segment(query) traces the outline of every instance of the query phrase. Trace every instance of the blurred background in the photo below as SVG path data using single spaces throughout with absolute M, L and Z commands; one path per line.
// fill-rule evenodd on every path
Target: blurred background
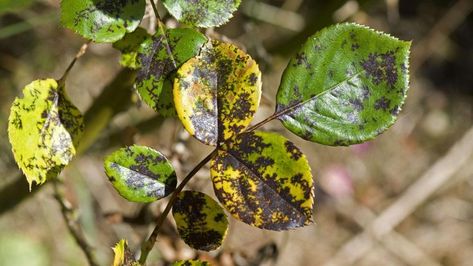
M 473 265 L 473 1 L 469 0 L 260 0 L 243 0 L 242 6 L 233 19 L 223 27 L 207 31 L 208 35 L 235 42 L 255 58 L 263 71 L 264 99 L 254 121 L 259 121 L 272 113 L 275 105 L 275 95 L 283 69 L 304 40 L 322 28 L 337 22 L 354 21 L 391 34 L 401 39 L 413 41 L 411 64 L 411 84 L 407 102 L 396 124 L 374 141 L 349 147 L 333 148 L 303 141 L 286 130 L 277 122 L 268 123 L 264 129 L 282 133 L 295 142 L 308 156 L 317 187 L 315 225 L 287 232 L 273 232 L 256 229 L 230 218 L 230 228 L 223 248 L 210 253 L 197 252 L 185 245 L 177 235 L 172 219 L 168 220 L 149 261 L 149 265 L 166 265 L 175 260 L 199 257 L 219 265 Z M 65 196 L 71 204 L 88 240 L 92 243 L 101 264 L 109 265 L 113 256 L 111 248 L 120 238 L 127 238 L 132 250 L 138 250 L 141 242 L 152 230 L 154 221 L 166 205 L 166 199 L 149 205 L 134 204 L 121 199 L 108 182 L 102 167 L 103 157 L 119 147 L 133 143 L 148 145 L 162 152 L 171 160 L 181 178 L 211 150 L 187 135 L 178 120 L 158 118 L 150 108 L 141 103 L 131 89 L 128 72 L 123 72 L 118 64 L 119 54 L 108 44 L 91 44 L 88 51 L 79 61 L 70 74 L 67 83 L 67 90 L 72 100 L 86 116 L 87 136 L 80 155 L 62 173 L 65 180 Z M 59 78 L 85 40 L 60 26 L 58 0 L 0 0 L 0 265 L 86 265 L 85 257 L 67 230 L 51 186 L 47 184 L 30 192 L 13 159 L 6 131 L 10 105 L 25 85 L 38 78 Z M 187 187 L 205 192 L 214 197 L 209 178 L 209 169 L 205 166 Z M 141 26 L 153 31 L 155 22 L 149 8 Z M 175 27 L 176 23 L 161 6 L 160 10 L 168 25 Z

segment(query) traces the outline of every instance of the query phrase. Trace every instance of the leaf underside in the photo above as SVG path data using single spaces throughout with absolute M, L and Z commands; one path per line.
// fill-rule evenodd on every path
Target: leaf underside
M 241 0 L 212 0 L 200 1 L 178 0 L 163 0 L 162 2 L 172 16 L 174 16 L 179 22 L 193 26 L 205 28 L 219 26 L 227 22 L 233 15 L 233 14 L 239 7 Z
M 139 202 L 152 202 L 167 196 L 174 191 L 177 183 L 177 179 L 174 169 L 168 160 L 160 153 L 148 147 L 136 145 L 120 149 L 110 155 L 105 159 L 104 166 L 107 175 L 110 181 L 121 196 L 130 201 Z
M 98 42 L 114 42 L 121 39 L 127 32 L 133 32 L 139 25 L 144 15 L 146 2 L 145 0 L 123 0 L 119 1 L 101 0 L 61 0 L 61 21 L 63 25 L 86 38 Z
M 184 241 L 192 248 L 206 251 L 210 251 L 220 247 L 226 234 L 228 225 L 227 218 L 222 208 L 218 203 L 204 193 L 193 191 L 184 191 L 179 194 L 177 200 L 173 206 L 173 216 L 175 220 L 179 234 Z
M 184 63 L 178 71 L 174 84 L 174 102 L 178 116 L 186 129 L 189 133 L 205 144 L 214 145 L 231 138 L 244 130 L 250 123 L 258 107 L 261 95 L 261 73 L 255 61 L 248 55 L 234 45 L 213 40 L 205 45 L 199 55 Z
M 77 145 L 84 128 L 83 118 L 80 112 L 69 100 L 65 94 L 64 88 L 59 86 L 55 79 L 47 79 L 34 81 L 23 89 L 24 98 L 16 98 L 11 108 L 8 129 L 9 138 L 16 162 L 25 175 L 31 188 L 32 183 L 43 184 L 47 179 L 56 177 L 60 172 L 72 159 L 76 152 Z
M 136 56 L 136 64 L 138 71 L 135 86 L 143 101 L 161 115 L 166 116 L 175 115 L 172 93 L 172 83 L 176 70 L 185 62 L 198 54 L 202 46 L 208 40 L 205 36 L 199 32 L 192 29 L 166 29 L 164 35 L 163 31 L 159 31 L 153 36 L 148 36 L 139 46 Z
M 345 23 L 326 28 L 308 39 L 302 48 L 290 61 L 283 75 L 281 83 L 277 96 L 277 107 L 276 112 L 281 114 L 279 118 L 285 127 L 297 135 L 305 139 L 327 145 L 348 145 L 360 143 L 374 138 L 393 124 L 400 111 L 407 93 L 409 83 L 408 64 L 410 42 L 406 42 L 357 24 Z
M 230 213 L 237 219 L 250 225 L 269 230 L 287 230 L 303 226 L 312 223 L 312 212 L 314 203 L 313 192 L 313 180 L 309 164 L 305 156 L 293 143 L 276 133 L 260 132 L 247 132 L 237 136 L 233 142 L 223 146 L 219 149 L 218 154 L 211 162 L 211 174 L 215 193 L 219 200 Z

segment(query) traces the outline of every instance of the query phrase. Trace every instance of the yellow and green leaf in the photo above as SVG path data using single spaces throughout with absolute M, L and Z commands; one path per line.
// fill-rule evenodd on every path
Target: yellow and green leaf
M 109 155 L 105 160 L 104 165 L 105 171 L 110 181 L 121 196 L 130 201 L 139 202 L 152 202 L 167 196 L 175 190 L 177 182 L 176 174 L 173 167 L 164 155 L 148 147 L 135 145 L 129 147 L 123 148 Z
M 199 32 L 192 29 L 180 28 L 176 29 L 170 29 L 160 30 L 153 36 L 148 36 L 142 43 L 137 46 L 136 61 L 134 63 L 138 70 L 135 86 L 143 101 L 161 115 L 166 116 L 176 115 L 172 99 L 172 82 L 176 70 L 185 62 L 198 54 L 202 46 L 208 40 L 205 36 Z
M 189 133 L 205 144 L 215 145 L 231 138 L 244 130 L 250 123 L 258 107 L 261 95 L 261 73 L 255 61 L 243 51 L 231 44 L 211 40 L 203 47 L 200 54 L 183 64 L 179 69 L 174 84 L 174 101 L 178 116 Z
M 206 251 L 210 251 L 220 247 L 226 234 L 228 225 L 227 218 L 222 208 L 218 203 L 204 193 L 193 191 L 184 191 L 179 194 L 177 199 L 173 206 L 173 216 L 176 222 L 177 228 L 180 235 L 184 242 L 193 248 Z
M 31 188 L 32 183 L 43 184 L 47 179 L 56 177 L 60 172 L 72 159 L 75 154 L 79 139 L 84 129 L 83 118 L 80 112 L 69 100 L 63 87 L 54 79 L 47 79 L 34 81 L 23 89 L 23 98 L 16 98 L 12 105 L 9 118 L 8 133 L 14 156 L 17 163 L 25 175 Z
M 133 69 L 138 69 L 140 65 L 138 58 L 139 52 L 144 50 L 149 43 L 147 42 L 151 37 L 144 28 L 139 27 L 134 32 L 128 33 L 120 40 L 114 43 L 113 47 L 121 52 L 120 64 L 125 67 Z
M 179 261 L 175 262 L 174 261 L 173 266 L 209 266 L 210 264 L 208 262 L 199 260 L 181 260 Z
M 211 174 L 215 193 L 219 200 L 230 213 L 237 219 L 250 225 L 269 230 L 287 230 L 307 225 L 312 222 L 312 214 L 314 202 L 314 188 L 311 170 L 306 157 L 293 143 L 276 133 L 258 132 L 246 132 L 237 136 L 232 142 L 228 142 L 220 148 L 217 155 L 211 162 Z
M 113 266 L 140 266 L 140 264 L 134 260 L 133 255 L 129 249 L 128 248 L 128 244 L 126 240 L 122 239 L 116 245 L 113 249 L 115 255 L 114 257 Z
M 353 23 L 345 23 L 329 27 L 317 33 L 308 40 L 301 49 L 290 61 L 283 75 L 281 83 L 277 96 L 277 108 L 276 112 L 285 127 L 304 139 L 328 145 L 348 145 L 360 143 L 372 139 L 384 131 L 395 122 L 406 97 L 409 84 L 409 75 L 408 71 L 410 43 Z

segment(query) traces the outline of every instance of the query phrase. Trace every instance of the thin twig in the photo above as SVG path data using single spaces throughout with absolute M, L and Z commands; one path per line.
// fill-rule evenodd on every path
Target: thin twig
M 147 241 L 142 245 L 140 258 L 139 259 L 139 264 L 145 265 L 147 258 L 157 239 L 161 227 L 170 211 L 171 211 L 172 207 L 177 199 L 178 194 L 180 193 L 185 186 L 205 164 L 211 160 L 217 153 L 217 149 L 216 149 L 205 157 L 199 164 L 195 166 L 183 180 L 172 194 L 167 204 L 165 209 L 159 217 L 157 221 L 154 229 Z
M 83 44 L 77 53 L 74 58 L 70 63 L 62 76 L 58 81 L 59 81 L 59 83 L 63 85 L 70 71 L 73 67 L 78 59 L 85 54 L 89 45 L 91 42 L 92 41 L 87 41 L 89 42 Z
M 75 240 L 78 245 L 82 250 L 86 256 L 89 265 L 94 266 L 98 266 L 99 264 L 96 259 L 94 254 L 94 250 L 87 240 L 83 232 L 81 227 L 74 218 L 74 209 L 70 208 L 70 203 L 65 199 L 63 193 L 61 192 L 59 186 L 63 184 L 57 179 L 52 181 L 54 189 L 54 196 L 61 208 L 61 212 L 67 227 L 69 231 Z

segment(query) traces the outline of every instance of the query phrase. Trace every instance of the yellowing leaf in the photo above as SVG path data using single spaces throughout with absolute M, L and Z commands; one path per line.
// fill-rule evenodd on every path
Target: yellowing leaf
M 69 100 L 65 94 L 64 88 L 60 87 L 56 81 L 51 79 L 33 81 L 23 89 L 24 98 L 16 98 L 12 105 L 9 120 L 8 133 L 14 156 L 17 163 L 25 175 L 31 188 L 32 183 L 42 184 L 49 178 L 55 177 L 72 159 L 76 152 L 76 147 L 84 127 L 83 118 L 80 112 Z
M 258 107 L 261 94 L 261 73 L 255 61 L 248 55 L 234 45 L 213 40 L 205 45 L 199 55 L 184 63 L 178 71 L 174 84 L 174 101 L 178 116 L 189 133 L 205 144 L 214 145 L 231 138 L 244 130 L 250 123 Z
M 215 193 L 219 200 L 230 213 L 237 219 L 250 225 L 269 230 L 287 230 L 307 225 L 312 222 L 312 213 L 314 202 L 313 194 L 314 190 L 311 171 L 306 157 L 293 143 L 276 133 L 258 132 L 246 132 L 237 136 L 234 141 L 226 143 L 219 150 L 216 158 L 211 161 L 211 174 Z
M 220 247 L 227 231 L 228 223 L 227 218 L 221 206 L 207 195 L 203 193 L 195 191 L 184 191 L 179 193 L 177 201 L 173 204 L 173 216 L 176 222 L 178 231 L 182 239 L 192 248 L 206 251 L 210 251 Z
M 113 266 L 140 266 L 140 264 L 134 260 L 133 255 L 129 249 L 128 248 L 128 244 L 126 240 L 122 239 L 116 245 L 113 249 L 115 255 L 114 257 Z
M 178 261 L 174 263 L 173 262 L 173 266 L 207 266 L 211 265 L 207 262 L 198 260 L 180 260 L 182 261 Z

